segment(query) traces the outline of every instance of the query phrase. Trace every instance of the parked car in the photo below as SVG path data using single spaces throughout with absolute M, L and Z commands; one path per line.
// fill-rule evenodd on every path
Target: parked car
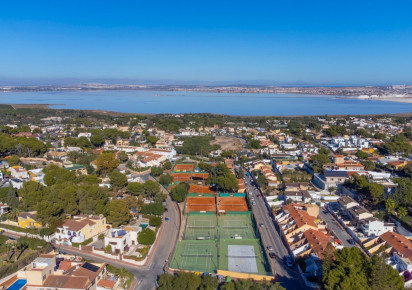
M 165 207 L 164 212 L 168 212 L 168 209 L 166 208 Z
M 348 241 L 351 245 L 355 245 L 355 240 L 353 239 L 348 239 Z
M 256 202 L 254 202 L 251 204 L 255 206 L 256 204 Z
M 273 247 L 271 246 L 267 246 L 267 248 L 269 251 L 273 251 Z
M 264 225 L 263 223 L 262 223 L 260 223 L 260 227 L 262 227 L 263 229 Z
M 276 258 L 276 256 L 274 252 L 270 252 L 269 254 L 270 258 Z

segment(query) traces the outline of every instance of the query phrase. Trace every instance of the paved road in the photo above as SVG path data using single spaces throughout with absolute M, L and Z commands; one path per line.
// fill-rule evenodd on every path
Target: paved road
M 332 214 L 327 211 L 320 208 L 320 215 L 322 219 L 326 221 L 328 227 L 332 232 L 341 242 L 344 247 L 351 247 L 355 246 L 351 244 L 347 240 L 352 238 L 351 237 L 347 232 L 338 222 L 332 215 Z
M 163 231 L 159 238 L 158 243 L 155 250 L 152 254 L 150 261 L 144 266 L 135 266 L 118 261 L 110 260 L 83 252 L 78 250 L 64 248 L 64 252 L 75 255 L 101 263 L 105 262 L 117 267 L 123 267 L 135 275 L 138 281 L 138 285 L 135 289 L 143 290 L 154 289 L 158 275 L 163 274 L 165 265 L 174 247 L 178 232 L 179 223 L 180 217 L 173 201 L 168 197 L 166 200 L 166 206 L 169 212 L 165 212 L 164 216 L 170 220 L 164 222 Z M 7 232 L 6 232 L 4 234 L 15 239 L 22 236 Z
M 260 231 L 262 236 L 262 240 L 268 253 L 267 246 L 271 245 L 274 249 L 273 251 L 277 257 L 273 259 L 269 258 L 273 269 L 276 275 L 276 279 L 281 285 L 287 289 L 306 289 L 304 284 L 296 267 L 291 268 L 286 266 L 283 261 L 284 256 L 288 255 L 288 252 L 284 245 L 280 236 L 276 229 L 273 221 L 266 206 L 266 204 L 262 197 L 257 197 L 257 194 L 261 194 L 257 188 L 251 185 L 252 177 L 246 177 L 247 187 L 247 191 L 252 193 L 256 205 L 252 205 L 252 210 L 256 220 L 257 224 L 263 223 L 264 227 L 260 227 Z
M 144 290 L 155 289 L 155 283 L 157 280 L 158 275 L 163 274 L 165 265 L 174 247 L 174 241 L 176 240 L 178 232 L 178 221 L 179 217 L 178 212 L 169 196 L 166 201 L 166 206 L 168 209 L 164 216 L 170 220 L 164 222 L 163 230 L 153 255 L 148 263 L 144 266 L 134 266 L 132 265 L 105 259 L 102 257 L 96 257 L 95 255 L 91 255 L 72 249 L 66 249 L 62 250 L 70 254 L 78 255 L 96 262 L 105 262 L 111 264 L 116 267 L 123 267 L 135 275 L 138 281 L 138 284 L 135 289 Z

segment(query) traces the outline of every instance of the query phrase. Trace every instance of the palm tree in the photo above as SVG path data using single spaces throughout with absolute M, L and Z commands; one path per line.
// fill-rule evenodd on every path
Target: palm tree
M 124 286 L 124 282 L 126 281 L 124 281 L 127 276 L 127 270 L 123 267 L 121 268 L 120 268 L 117 274 L 118 274 L 120 281 L 120 285 Z
M 406 216 L 408 213 L 407 209 L 404 207 L 399 207 L 397 211 L 397 213 L 398 217 L 402 218 Z
M 385 204 L 386 210 L 390 213 L 392 213 L 395 208 L 395 201 L 392 199 L 390 198 L 386 200 Z
M 16 259 L 19 258 L 28 247 L 28 242 L 25 240 L 19 240 L 17 243 L 16 247 L 20 250 L 20 255 L 19 253 L 18 258 L 17 256 L 17 252 L 16 254 L 16 258 L 15 256 L 16 261 L 18 260 Z
M 19 211 L 17 208 L 13 208 L 8 214 L 8 218 L 11 220 L 17 220 L 17 218 L 20 212 Z

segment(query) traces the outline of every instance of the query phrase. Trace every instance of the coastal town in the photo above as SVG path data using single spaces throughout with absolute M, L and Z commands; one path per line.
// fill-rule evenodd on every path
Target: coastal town
M 410 103 L 412 96 L 412 85 L 406 85 L 370 86 L 316 86 L 304 84 L 274 85 L 239 85 L 235 84 L 215 85 L 206 86 L 193 84 L 194 85 L 168 85 L 126 84 L 87 83 L 79 85 L 58 85 L 52 86 L 48 85 L 42 86 L 0 86 L 0 92 L 12 92 L 71 91 L 75 90 L 82 91 L 115 90 L 132 90 L 136 91 L 140 90 L 167 91 L 190 92 L 227 93 L 264 94 L 294 94 L 311 95 L 343 97 L 380 100 L 385 101 L 392 101 Z
M 374 285 L 375 289 L 385 289 L 389 282 L 393 290 L 412 286 L 412 116 L 320 116 L 293 118 L 283 117 L 236 117 L 207 114 L 180 114 L 148 115 L 89 112 L 89 111 L 15 108 L 2 104 L 0 131 L 0 231 L 0 285 L 5 289 L 179 289 L 179 283 L 192 283 L 195 289 L 249 289 L 251 281 L 261 289 L 299 289 L 338 288 L 347 283 L 365 283 Z

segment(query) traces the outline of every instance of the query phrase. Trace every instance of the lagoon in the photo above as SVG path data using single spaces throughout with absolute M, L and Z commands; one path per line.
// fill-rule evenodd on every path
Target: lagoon
M 78 109 L 112 111 L 130 113 L 147 113 L 151 114 L 164 113 L 208 113 L 250 116 L 285 116 L 298 115 L 375 114 L 398 113 L 412 112 L 412 104 L 384 101 L 359 99 L 340 96 L 327 96 L 296 94 L 269 94 L 235 93 L 186 92 L 178 91 L 121 90 L 103 90 L 101 91 L 73 91 L 29 92 L 0 92 L 0 103 L 5 104 L 57 104 L 50 107 L 53 108 Z

